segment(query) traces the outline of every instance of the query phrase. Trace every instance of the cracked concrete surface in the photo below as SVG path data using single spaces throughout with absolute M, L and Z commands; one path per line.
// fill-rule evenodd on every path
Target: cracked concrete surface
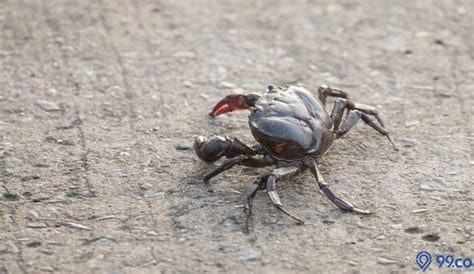
M 101 1 L 0 1 L 0 273 L 63 273 L 254 272 L 401 273 L 419 271 L 414 259 L 419 250 L 472 258 L 473 232 L 473 98 L 474 82 L 473 1 L 268 1 L 256 3 L 237 1 L 143 1 L 137 0 Z M 401 149 L 395 152 L 384 138 L 362 124 L 337 143 L 320 163 L 324 176 L 335 191 L 358 206 L 376 211 L 372 216 L 349 215 L 338 210 L 321 194 L 309 173 L 279 183 L 279 192 L 285 206 L 308 223 L 302 226 L 274 209 L 264 193 L 257 194 L 249 232 L 245 228 L 241 193 L 263 170 L 237 167 L 224 173 L 207 186 L 200 181 L 200 174 L 211 167 L 200 162 L 192 151 L 192 136 L 214 134 L 236 136 L 252 144 L 245 111 L 209 120 L 207 114 L 215 102 L 230 92 L 263 92 L 267 85 L 299 84 L 314 91 L 323 83 L 349 91 L 356 102 L 374 105 L 380 110 Z

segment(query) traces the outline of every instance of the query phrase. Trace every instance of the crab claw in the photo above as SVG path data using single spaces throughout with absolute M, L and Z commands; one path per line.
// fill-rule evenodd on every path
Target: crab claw
M 239 155 L 246 155 L 251 156 L 257 154 L 257 151 L 247 146 L 238 139 L 236 138 L 223 137 L 215 135 L 209 138 L 209 139 L 203 136 L 199 136 L 195 137 L 194 146 L 194 150 L 198 157 L 202 160 L 206 162 L 213 162 L 218 160 L 223 157 L 233 158 Z
M 226 152 L 231 145 L 232 141 L 226 138 L 218 136 L 215 136 L 210 139 L 203 136 L 196 136 L 194 144 L 194 149 L 198 157 L 202 160 L 206 162 L 212 162 L 216 161 L 225 155 Z
M 255 105 L 255 103 L 260 97 L 259 95 L 255 94 L 244 95 L 240 94 L 231 94 L 233 95 L 228 95 L 223 99 L 216 104 L 210 114 L 210 116 L 214 117 L 218 115 L 236 110 L 244 109 L 248 109 L 250 107 Z

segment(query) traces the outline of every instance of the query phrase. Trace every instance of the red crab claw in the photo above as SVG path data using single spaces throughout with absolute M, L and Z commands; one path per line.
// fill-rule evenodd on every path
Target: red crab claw
M 223 99 L 216 104 L 210 114 L 210 115 L 214 117 L 221 114 L 234 111 L 234 110 L 247 109 L 252 106 L 254 106 L 256 101 L 260 98 L 260 95 L 254 94 L 245 95 L 241 94 L 231 94 L 233 95 L 228 95 Z

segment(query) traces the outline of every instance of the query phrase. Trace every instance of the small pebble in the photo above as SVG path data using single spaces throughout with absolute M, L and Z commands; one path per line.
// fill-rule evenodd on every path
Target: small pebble
M 325 218 L 322 222 L 322 223 L 327 224 L 333 224 L 336 222 L 334 220 L 326 219 Z
M 112 219 L 116 217 L 113 215 L 106 215 L 108 216 L 104 216 L 96 218 L 95 220 L 99 221 L 104 220 Z
M 188 59 L 192 59 L 196 58 L 196 54 L 194 52 L 190 51 L 180 51 L 182 52 L 177 52 L 173 54 L 173 57 L 178 58 Z
M 20 253 L 20 251 L 18 247 L 12 242 L 7 242 L 7 247 L 8 245 L 9 249 L 11 252 L 17 254 L 15 253 Z
M 424 38 L 432 36 L 432 33 L 424 31 L 420 31 L 415 33 L 415 37 L 420 38 Z
M 461 6 L 457 8 L 456 11 L 458 13 L 461 15 L 467 14 L 466 13 L 467 10 L 463 7 Z
M 41 246 L 41 242 L 39 241 L 32 241 L 28 243 L 25 245 L 28 247 L 36 248 L 35 247 Z
M 422 235 L 422 239 L 426 241 L 433 242 L 438 241 L 441 237 L 437 234 L 427 234 L 423 236 Z
M 58 139 L 57 142 L 59 144 L 71 146 L 74 146 L 75 143 L 74 142 L 70 140 L 66 140 Z
M 407 233 L 411 234 L 415 234 L 422 233 L 422 229 L 418 227 L 414 226 L 416 227 L 409 227 L 404 230 Z
M 450 185 L 444 178 L 440 177 L 437 177 L 433 178 L 433 180 L 443 185 L 444 186 L 445 186 L 449 187 Z
M 31 197 L 31 200 L 36 203 L 39 202 L 41 202 L 49 199 L 50 197 L 45 194 L 38 194 L 37 196 Z
M 403 227 L 403 225 L 401 224 L 394 224 L 390 226 L 394 229 L 402 229 Z
M 16 193 L 5 193 L 2 195 L 5 200 L 12 201 L 18 201 L 20 198 L 20 194 Z
M 417 90 L 424 90 L 433 91 L 434 89 L 434 87 L 433 86 L 423 85 L 413 85 L 406 87 L 409 88 Z
M 112 239 L 106 238 L 102 238 L 98 239 L 99 240 L 93 242 L 93 245 L 102 246 L 109 246 L 115 243 L 114 242 Z
M 377 263 L 383 265 L 388 265 L 397 264 L 397 262 L 391 259 L 380 257 L 378 258 L 377 259 Z
M 176 150 L 181 151 L 191 151 L 192 149 L 192 147 L 184 145 L 178 145 L 174 148 L 176 148 Z
M 116 172 L 118 173 L 113 173 L 112 176 L 115 177 L 124 178 L 129 177 L 134 174 L 129 173 L 118 172 Z
M 46 223 L 42 222 L 29 222 L 28 224 L 27 222 L 27 227 L 32 228 L 46 228 L 48 227 Z
M 454 95 L 448 94 L 450 93 L 442 92 L 438 91 L 436 94 L 436 97 L 443 98 L 449 98 L 453 96 Z
M 59 111 L 63 111 L 63 110 L 57 103 L 44 100 L 39 100 L 35 102 L 36 105 L 45 111 L 50 112 Z
M 66 222 L 65 225 L 71 228 L 79 229 L 84 230 L 91 230 L 93 229 L 89 227 L 81 224 L 70 222 Z
M 24 181 L 35 180 L 40 179 L 40 176 L 36 175 L 24 175 L 26 176 L 21 176 L 21 180 Z
M 445 46 L 445 42 L 441 39 L 434 39 L 433 42 L 438 45 Z
M 0 120 L 0 126 L 7 126 L 11 125 L 15 123 L 14 121 L 4 121 Z
M 43 266 L 39 269 L 46 272 L 55 272 L 56 270 L 54 267 L 50 266 Z
M 77 150 L 69 152 L 70 155 L 82 157 L 86 155 L 88 152 L 85 150 Z
M 74 142 L 70 140 L 57 139 L 53 137 L 49 136 L 47 138 L 46 136 L 46 141 L 59 144 L 64 145 L 73 146 L 74 144 Z
M 163 201 L 165 198 L 165 193 L 163 192 L 157 192 L 159 193 L 149 194 L 145 194 L 144 197 L 145 200 L 154 201 Z
M 390 205 L 381 205 L 384 207 L 389 208 L 394 210 L 398 209 L 394 206 Z
M 49 88 L 51 89 L 48 89 L 48 93 L 52 95 L 56 95 L 58 93 L 57 89 L 53 88 Z
M 405 124 L 406 127 L 410 127 L 418 125 L 418 124 L 421 122 L 417 120 L 413 120 L 411 121 L 406 121 Z
M 400 141 L 404 147 L 412 147 L 416 145 L 417 143 L 417 141 L 413 139 L 405 138 L 401 138 Z
M 253 249 L 249 249 L 245 250 L 242 250 L 239 254 L 239 260 L 244 261 L 253 261 L 259 259 L 261 256 L 261 251 Z
M 27 218 L 32 221 L 36 221 L 39 217 L 39 215 L 36 211 L 32 210 L 31 209 L 28 213 Z
M 419 187 L 420 190 L 427 191 L 432 191 L 435 189 L 430 186 L 426 184 L 421 184 Z
M 144 182 L 146 183 L 141 183 L 140 186 L 141 189 L 144 190 L 150 190 L 154 188 L 152 184 L 148 182 Z
M 181 84 L 185 87 L 189 88 L 193 87 L 193 86 L 192 82 L 191 82 L 187 80 L 185 81 Z
M 37 162 L 39 163 L 35 163 L 34 166 L 36 167 L 45 168 L 50 167 L 50 164 L 42 162 Z
M 357 263 L 353 261 L 347 261 L 348 264 L 352 266 L 358 266 L 358 263 Z
M 79 118 L 75 118 L 77 119 L 72 120 L 69 124 L 61 126 L 59 126 L 55 129 L 64 130 L 71 129 L 77 126 L 82 124 L 82 120 Z
M 238 222 L 235 216 L 231 216 L 227 218 L 222 222 L 223 226 L 228 227 L 233 227 L 237 225 L 238 223 Z
M 45 248 L 38 250 L 40 252 L 46 255 L 52 255 L 54 252 L 53 251 L 49 249 L 43 249 Z
M 238 87 L 234 84 L 229 82 L 223 81 L 219 83 L 219 87 L 222 88 L 228 88 L 230 89 Z
M 146 167 L 152 167 L 154 165 L 152 157 L 151 157 L 147 159 L 141 163 L 141 166 Z
M 15 168 L 23 165 L 23 161 L 17 158 L 11 157 L 7 157 L 9 158 L 4 159 L 5 166 L 8 168 Z

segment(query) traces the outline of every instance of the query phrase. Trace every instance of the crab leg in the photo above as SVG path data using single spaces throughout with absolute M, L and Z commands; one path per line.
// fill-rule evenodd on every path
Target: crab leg
M 244 200 L 244 210 L 247 214 L 247 222 L 252 212 L 252 202 L 255 197 L 258 190 L 262 188 L 267 188 L 267 193 L 274 206 L 285 214 L 296 220 L 300 223 L 304 223 L 305 222 L 284 209 L 278 194 L 276 190 L 276 180 L 292 176 L 302 171 L 301 167 L 290 166 L 288 167 L 283 167 L 275 169 L 272 173 L 262 176 L 255 180 L 253 184 L 248 187 L 245 193 Z
M 250 156 L 241 155 L 226 161 L 215 169 L 208 173 L 203 177 L 203 181 L 206 183 L 211 179 L 221 173 L 227 170 L 240 163 L 240 162 L 250 158 Z
M 382 126 L 380 126 L 373 122 L 367 114 L 362 114 L 362 120 L 368 125 L 376 130 L 383 135 L 387 137 L 390 143 L 391 143 L 395 150 L 398 150 L 398 148 L 391 137 L 386 129 Z M 379 121 L 380 123 L 380 120 Z
M 345 120 L 342 125 L 338 129 L 334 131 L 336 135 L 337 138 L 341 137 L 347 133 L 351 129 L 355 126 L 361 117 L 362 115 L 362 113 L 358 111 L 349 111 L 349 112 Z
M 390 142 L 395 150 L 399 150 L 390 136 L 388 130 L 385 129 L 385 124 L 379 114 L 376 108 L 371 106 L 355 103 L 354 102 L 353 107 L 354 109 L 362 112 L 363 114 L 361 118 L 365 123 L 373 128 L 383 135 L 387 137 L 387 138 Z M 370 119 L 369 115 L 373 116 L 377 120 L 380 125 L 380 126 L 375 123 Z
M 334 128 L 334 129 L 338 129 L 342 120 L 346 105 L 345 101 L 341 100 L 336 100 L 334 103 L 332 111 L 330 117 L 333 122 Z
M 358 208 L 354 206 L 350 203 L 341 198 L 337 197 L 330 189 L 328 185 L 325 181 L 320 172 L 317 166 L 316 162 L 312 161 L 308 166 L 311 173 L 313 174 L 317 181 L 318 185 L 321 190 L 329 200 L 335 204 L 335 205 L 344 210 L 358 213 L 363 214 L 371 214 L 372 212 L 367 210 L 363 210 Z
M 328 96 L 332 97 L 345 98 L 347 99 L 349 97 L 347 93 L 347 92 L 338 89 L 334 89 L 329 87 L 325 85 L 321 85 L 318 90 L 319 96 L 320 101 L 325 105 L 326 105 L 326 100 Z
M 244 198 L 244 213 L 246 213 L 245 228 L 244 232 L 248 235 L 250 228 L 250 220 L 252 213 L 253 201 L 256 195 L 258 190 L 262 187 L 263 180 L 259 177 L 258 179 L 254 181 L 254 183 L 248 186 L 245 193 Z
M 253 200 L 255 197 L 258 190 L 262 187 L 263 183 L 263 182 L 262 178 L 259 178 L 255 180 L 254 183 L 249 186 L 246 190 L 244 198 L 244 212 L 247 212 L 248 216 L 252 214 L 252 204 Z
M 399 150 L 390 136 L 389 132 L 384 128 L 384 124 L 376 109 L 374 107 L 361 104 L 354 103 L 349 100 L 339 98 L 335 100 L 333 108 L 331 115 L 331 119 L 334 125 L 334 130 L 338 138 L 345 134 L 358 122 L 360 118 L 368 125 L 376 130 L 383 135 L 387 137 L 390 142 L 395 150 Z M 348 116 L 339 128 L 341 122 L 344 111 L 348 109 Z M 371 120 L 369 115 L 374 116 L 380 125 Z
M 268 177 L 266 186 L 267 190 L 267 193 L 274 206 L 285 214 L 299 222 L 303 224 L 304 222 L 303 220 L 295 216 L 284 209 L 278 194 L 276 190 L 276 181 L 277 177 L 275 175 L 271 174 Z
M 263 167 L 268 166 L 273 164 L 275 162 L 271 158 L 267 157 L 261 158 L 262 159 L 257 158 L 253 158 L 247 155 L 240 155 L 226 161 L 215 169 L 210 172 L 203 177 L 203 181 L 207 183 L 211 179 L 221 173 L 231 168 L 236 165 L 242 165 L 250 167 Z

